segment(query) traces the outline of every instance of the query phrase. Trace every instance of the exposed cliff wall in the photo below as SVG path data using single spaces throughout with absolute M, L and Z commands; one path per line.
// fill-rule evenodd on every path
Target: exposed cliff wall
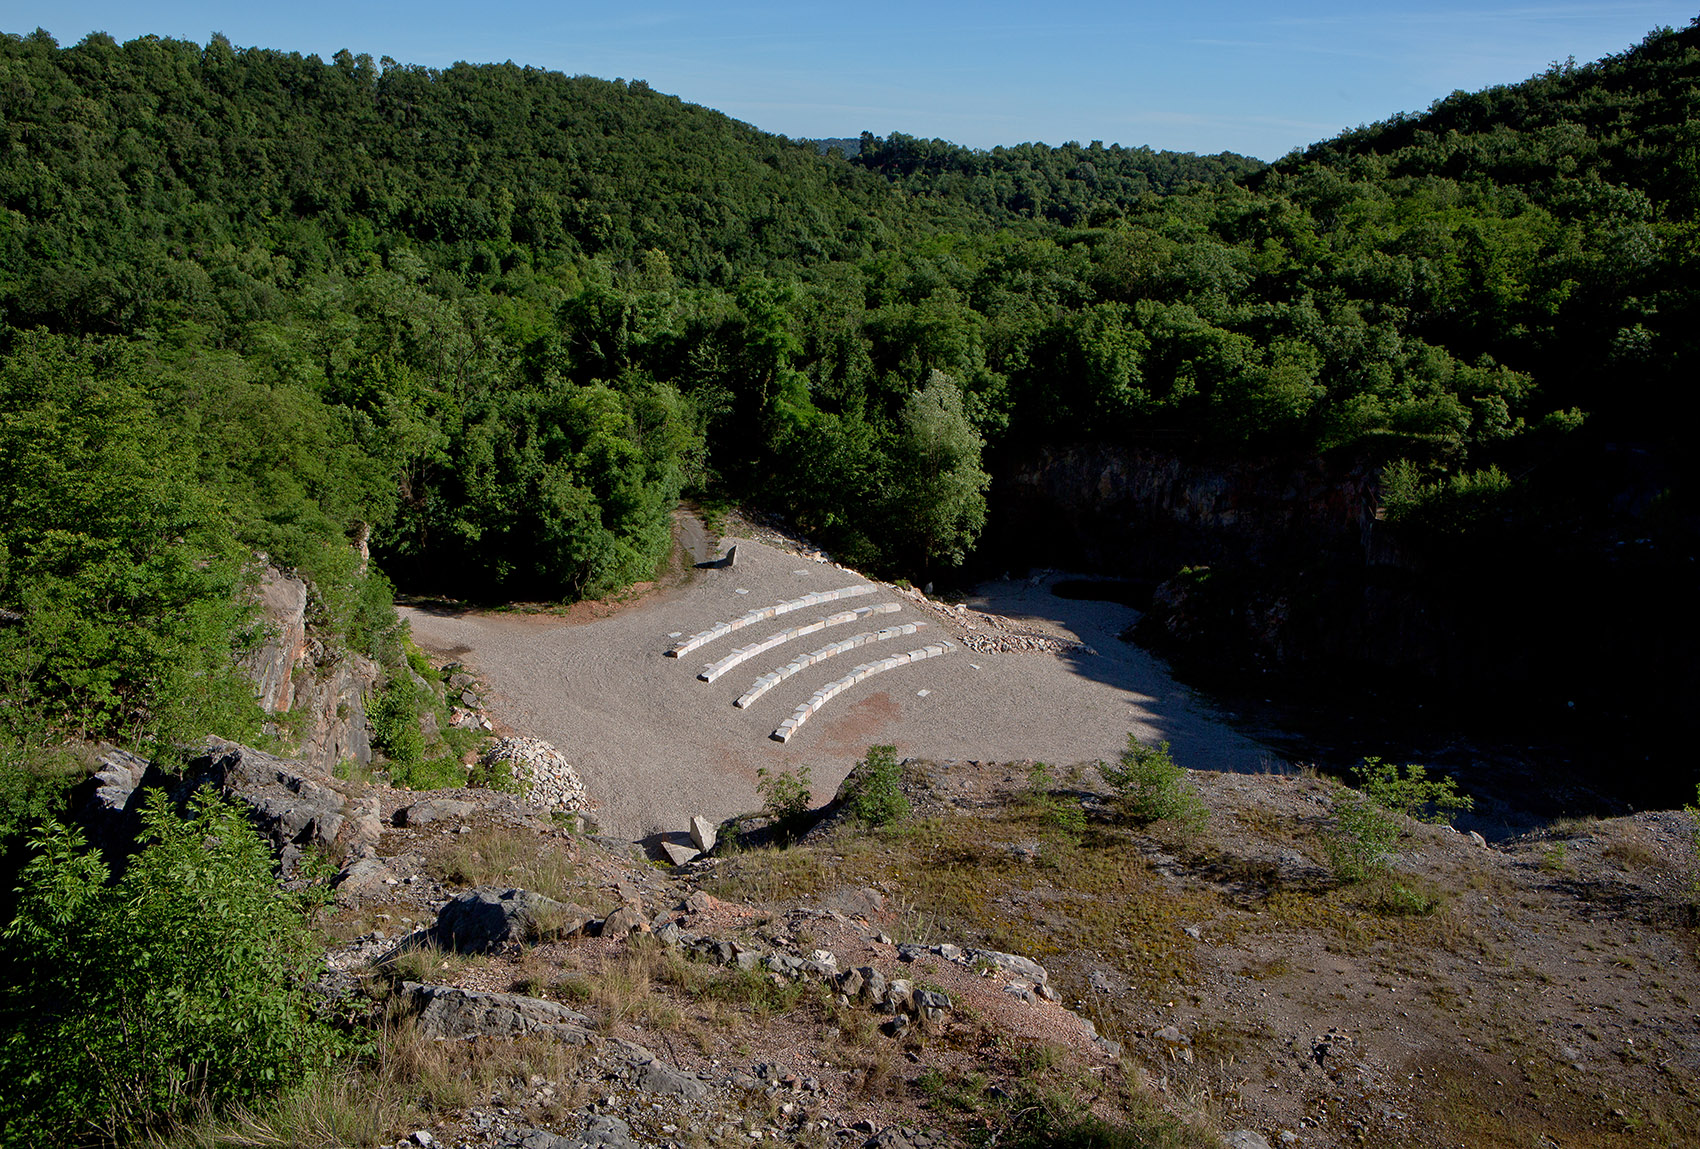
M 309 589 L 305 582 L 266 565 L 256 591 L 266 637 L 243 661 L 242 667 L 255 682 L 260 704 L 283 735 L 299 745 L 298 756 L 310 765 L 326 771 L 347 758 L 366 764 L 373 755 L 364 701 L 381 679 L 381 669 L 375 662 L 357 654 L 334 652 L 312 634 L 308 621 Z
M 1012 559 L 1027 547 L 1037 561 L 1144 579 L 1165 579 L 1183 566 L 1328 555 L 1355 556 L 1366 562 L 1374 546 L 1375 496 L 1374 468 L 1358 460 L 1243 458 L 1190 458 L 1160 446 L 1087 444 L 1043 447 L 1026 456 L 1005 461 L 994 480 L 993 550 Z
M 1497 677 L 1518 673 L 1514 645 L 1490 668 L 1459 635 L 1447 587 L 1431 581 L 1378 516 L 1377 466 L 1367 457 L 1197 456 L 1157 444 L 1044 446 L 1023 457 L 1004 460 L 993 485 L 995 535 L 987 548 L 1000 562 L 1069 567 L 1135 580 L 1153 586 L 1141 637 L 1181 660 L 1222 672 L 1298 669 L 1330 677 L 1367 671 L 1438 680 L 1460 675 Z

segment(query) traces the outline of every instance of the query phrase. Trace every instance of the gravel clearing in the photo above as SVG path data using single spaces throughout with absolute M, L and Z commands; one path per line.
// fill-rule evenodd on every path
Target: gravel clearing
M 816 802 L 824 802 L 870 744 L 894 743 L 899 757 L 974 760 L 1041 759 L 1058 765 L 1115 757 L 1131 730 L 1145 740 L 1169 740 L 1177 760 L 1193 768 L 1239 771 L 1264 770 L 1277 760 L 1275 752 L 1230 728 L 1166 673 L 1156 658 L 1116 637 L 1139 617 L 1125 605 L 1058 598 L 1049 588 L 1063 576 L 985 584 L 961 612 L 756 539 L 727 537 L 739 549 L 735 567 L 690 570 L 685 581 L 613 610 L 531 614 L 402 608 L 418 644 L 468 664 L 488 686 L 486 704 L 500 731 L 545 739 L 576 767 L 605 832 L 634 839 L 683 827 L 693 814 L 719 819 L 758 808 L 757 770 L 811 769 Z M 809 648 L 807 639 L 777 647 L 708 685 L 695 676 L 765 626 L 719 638 L 680 659 L 663 657 L 680 639 L 762 607 L 860 583 L 876 588 L 857 603 L 897 602 L 891 622 L 927 621 L 929 638 L 958 640 L 965 649 L 876 676 L 839 694 L 785 745 L 768 735 L 816 690 L 846 672 L 829 661 L 796 675 L 744 710 L 731 705 L 753 680 Z M 1006 650 L 978 649 L 992 630 L 1049 639 Z M 800 609 L 792 617 L 806 622 L 832 607 Z

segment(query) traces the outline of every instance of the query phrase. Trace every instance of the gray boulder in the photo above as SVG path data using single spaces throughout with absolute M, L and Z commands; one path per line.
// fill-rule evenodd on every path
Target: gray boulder
M 378 829 L 375 806 L 360 805 L 350 809 L 334 778 L 299 761 L 284 760 L 242 745 L 215 738 L 208 741 L 205 752 L 190 762 L 184 776 L 184 794 L 208 785 L 248 805 L 256 825 L 279 852 L 287 873 L 301 850 L 314 846 L 341 858 L 377 844 Z
M 396 811 L 395 820 L 398 825 L 406 827 L 416 827 L 438 821 L 451 820 L 460 820 L 470 817 L 477 808 L 475 803 L 449 799 L 426 799 Z
M 713 851 L 717 842 L 717 831 L 715 825 L 700 815 L 691 817 L 689 832 L 693 844 L 705 854 Z
M 1228 1149 L 1271 1149 L 1270 1142 L 1261 1134 L 1251 1129 L 1240 1129 L 1224 1133 L 1222 1138 L 1224 1146 Z
M 505 1037 L 526 1034 L 546 1034 L 574 1044 L 585 1044 L 591 1023 L 587 1017 L 557 1003 L 517 994 L 481 992 L 405 981 L 402 992 L 409 995 L 417 1013 L 416 1024 L 420 1033 L 435 1039 L 452 1039 L 479 1036 Z
M 970 948 L 963 953 L 969 964 L 986 965 L 1040 985 L 1048 983 L 1048 973 L 1042 966 L 1028 958 L 998 951 Z
M 543 935 L 565 936 L 578 932 L 596 916 L 591 911 L 569 903 L 561 903 L 527 890 L 483 888 L 461 894 L 442 908 L 431 931 L 432 938 L 439 946 L 465 953 L 489 952 L 511 943 L 534 940 Z

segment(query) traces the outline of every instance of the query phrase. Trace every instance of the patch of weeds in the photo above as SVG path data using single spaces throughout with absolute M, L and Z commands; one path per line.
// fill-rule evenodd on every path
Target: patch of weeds
M 1403 833 L 1402 818 L 1413 818 L 1438 823 L 1447 822 L 1453 813 L 1473 808 L 1473 799 L 1457 793 L 1455 781 L 1448 777 L 1428 779 L 1426 768 L 1419 765 L 1398 766 L 1370 756 L 1355 772 L 1361 789 L 1337 788 L 1334 801 L 1335 827 L 1321 839 L 1334 877 L 1348 885 L 1387 875 L 1397 842 Z M 1398 895 L 1390 905 L 1408 904 Z
M 467 786 L 517 794 L 525 791 L 524 782 L 515 775 L 512 760 L 505 758 L 488 760 L 482 755 L 467 773 Z
M 578 868 L 572 861 L 564 844 L 546 839 L 540 841 L 489 828 L 458 836 L 451 850 L 433 865 L 434 876 L 451 885 L 470 887 L 503 883 L 533 891 L 558 901 L 571 901 L 579 883 Z
M 593 992 L 592 984 L 581 975 L 573 974 L 557 980 L 551 987 L 553 993 L 564 1001 L 576 1004 L 589 1002 Z
M 868 747 L 866 756 L 854 770 L 852 784 L 845 800 L 845 809 L 858 821 L 871 826 L 882 826 L 904 820 L 910 816 L 911 806 L 901 787 L 901 768 L 895 756 L 895 747 L 891 745 L 877 745 Z
M 405 981 L 429 983 L 448 980 L 471 965 L 476 959 L 453 950 L 444 950 L 431 945 L 418 945 L 394 954 L 375 968 L 379 975 L 397 988 Z
M 1249 964 L 1241 971 L 1244 975 L 1258 981 L 1268 980 L 1282 977 L 1291 972 L 1291 966 L 1285 958 L 1276 956 L 1265 960 Z
M 1343 883 L 1358 883 L 1387 870 L 1401 832 L 1399 820 L 1390 812 L 1365 794 L 1343 787 L 1337 793 L 1334 803 L 1335 828 L 1321 839 L 1333 875 Z
M 1567 847 L 1565 842 L 1555 842 L 1546 847 L 1542 852 L 1538 865 L 1541 870 L 1550 873 L 1567 873 L 1570 867 L 1567 858 Z
M 1127 747 L 1115 765 L 1101 762 L 1097 764 L 1099 774 L 1115 793 L 1115 803 L 1124 815 L 1134 822 L 1142 824 L 1160 820 L 1168 820 L 1195 827 L 1202 825 L 1208 813 L 1187 777 L 1185 769 L 1173 761 L 1167 741 L 1147 747 L 1130 732 Z
M 777 980 L 773 975 L 757 970 L 728 969 L 704 982 L 698 992 L 706 999 L 738 1006 L 752 1023 L 763 1024 L 776 1015 L 785 1015 L 795 1010 L 810 992 L 821 993 L 820 988 L 801 981 Z
M 1397 879 L 1390 873 L 1383 872 L 1363 885 L 1363 903 L 1379 914 L 1395 916 L 1428 916 L 1444 903 L 1440 894 L 1427 883 L 1405 876 Z
M 336 763 L 332 768 L 332 774 L 336 778 L 362 788 L 374 784 L 378 776 L 378 771 L 369 763 L 364 763 L 352 758 L 345 758 Z
M 763 848 L 746 850 L 729 855 L 704 884 L 704 889 L 713 896 L 730 901 L 767 902 L 820 893 L 826 888 L 832 877 L 823 858 L 815 851 L 793 851 Z
M 1019 1077 L 1011 1083 L 995 1114 L 983 1115 L 990 1132 L 990 1143 L 1027 1149 L 1200 1149 L 1218 1143 L 1210 1134 L 1167 1113 L 1132 1085 L 1123 1083 L 1114 1100 L 1117 1113 L 1114 1120 L 1096 1114 L 1084 1099 L 1099 1091 L 1073 1074 L 1058 1072 L 1055 1058 L 1028 1058 Z
M 985 1076 L 979 1073 L 965 1074 L 955 1070 L 946 1073 L 935 1067 L 924 1071 L 916 1080 L 915 1085 L 926 1098 L 928 1107 L 937 1112 L 978 1113 L 984 1105 L 987 1082 Z
M 441 790 L 464 787 L 466 780 L 466 771 L 455 757 L 445 755 L 425 761 L 419 760 L 391 759 L 389 772 L 391 783 L 396 787 L 419 791 Z
M 1055 778 L 1048 765 L 1042 762 L 1035 762 L 1030 769 L 1027 789 L 1022 798 L 1025 805 L 1036 815 L 1043 825 L 1057 831 L 1068 840 L 1077 841 L 1086 829 L 1086 817 L 1079 804 L 1066 798 L 1058 798 L 1053 792 Z

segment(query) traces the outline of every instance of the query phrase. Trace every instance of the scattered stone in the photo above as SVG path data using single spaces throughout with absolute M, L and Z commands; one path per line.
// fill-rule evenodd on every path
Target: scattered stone
M 1471 842 L 1484 849 L 1488 847 L 1488 843 L 1478 831 L 1470 830 L 1467 835 Z
M 487 767 L 508 762 L 514 778 L 530 803 L 551 810 L 581 811 L 589 809 L 588 794 L 576 771 L 551 744 L 540 739 L 512 737 L 498 740 L 482 760 Z
M 1269 1142 L 1258 1132 L 1248 1129 L 1238 1129 L 1223 1134 L 1223 1143 L 1226 1149 L 1271 1149 Z
M 375 856 L 366 856 L 357 859 L 344 868 L 331 882 L 340 899 L 348 899 L 388 884 L 395 884 L 399 880 L 391 869 Z
M 987 967 L 1009 973 L 1039 985 L 1049 983 L 1049 974 L 1042 966 L 1028 958 L 1004 952 L 970 948 L 963 953 L 968 964 Z
M 640 910 L 630 905 L 624 905 L 609 914 L 602 923 L 601 937 L 621 937 L 636 933 L 651 933 L 651 928 Z

